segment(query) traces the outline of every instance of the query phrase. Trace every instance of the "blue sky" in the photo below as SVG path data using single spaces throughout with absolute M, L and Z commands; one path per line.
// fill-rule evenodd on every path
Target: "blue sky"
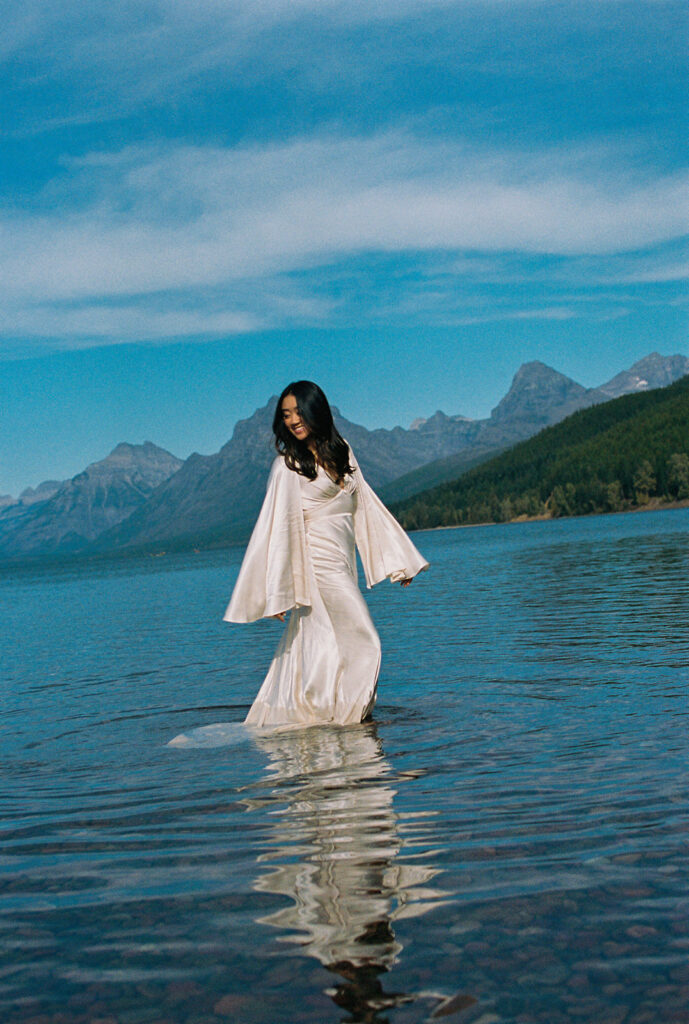
M 685 5 L 669 1 L 373 0 L 129 0 L 114 5 L 103 0 L 2 3 L 0 215 L 0 369 L 3 393 L 0 450 L 0 494 L 72 475 L 122 441 L 152 440 L 180 455 L 216 451 L 235 425 L 293 377 L 317 379 L 346 416 L 371 427 L 404 424 L 437 410 L 484 417 L 503 395 L 520 363 L 538 358 L 587 385 L 598 385 L 652 350 L 687 353 L 687 26 Z

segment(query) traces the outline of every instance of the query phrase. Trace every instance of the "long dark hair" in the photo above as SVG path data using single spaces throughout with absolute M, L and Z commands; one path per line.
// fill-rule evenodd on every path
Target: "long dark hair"
M 275 446 L 279 454 L 283 456 L 288 467 L 311 480 L 317 477 L 316 458 L 306 442 L 312 438 L 315 442 L 318 461 L 340 482 L 354 470 L 349 463 L 348 446 L 335 427 L 330 406 L 322 389 L 313 382 L 302 380 L 288 384 L 279 397 L 273 421 L 273 431 L 275 435 Z M 310 431 L 309 439 L 300 442 L 284 424 L 282 404 L 287 395 L 294 395 L 301 418 Z

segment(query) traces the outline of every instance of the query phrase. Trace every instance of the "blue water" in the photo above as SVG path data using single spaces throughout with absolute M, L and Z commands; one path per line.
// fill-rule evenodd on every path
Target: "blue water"
M 205 724 L 241 722 L 265 672 L 283 627 L 276 622 L 234 627 L 221 621 L 242 552 L 228 551 L 5 573 L 0 581 L 3 614 L 0 818 L 0 1020 L 9 1024 L 156 1024 L 387 1022 L 589 1022 L 597 1024 L 686 1024 L 689 1001 L 689 697 L 689 510 L 419 533 L 415 538 L 432 567 L 407 590 L 383 584 L 367 595 L 385 652 L 373 724 L 253 738 L 231 723 L 204 745 L 167 746 L 179 733 L 203 742 Z

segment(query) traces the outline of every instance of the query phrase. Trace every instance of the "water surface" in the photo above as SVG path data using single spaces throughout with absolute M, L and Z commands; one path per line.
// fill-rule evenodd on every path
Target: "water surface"
M 383 584 L 367 595 L 383 644 L 384 658 L 374 723 L 251 738 L 235 725 L 214 739 L 198 727 L 242 721 L 284 627 L 274 622 L 234 627 L 220 621 L 242 553 L 229 551 L 6 573 L 1 580 L 3 615 L 0 825 L 0 1019 L 10 1024 L 285 1022 L 496 1022 L 686 1024 L 689 987 L 688 811 L 689 511 L 678 511 L 420 533 L 414 538 L 433 566 L 406 591 Z M 205 745 L 167 746 L 179 734 L 205 739 Z

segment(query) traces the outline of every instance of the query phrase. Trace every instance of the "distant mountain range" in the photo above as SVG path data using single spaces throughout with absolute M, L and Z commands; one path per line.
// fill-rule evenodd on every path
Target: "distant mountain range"
M 142 445 L 121 444 L 107 457 L 67 482 L 49 481 L 23 493 L 19 499 L 0 499 L 0 558 L 7 560 L 117 551 L 176 549 L 217 546 L 246 540 L 262 500 L 268 468 L 274 456 L 271 426 L 276 396 L 262 408 L 236 424 L 232 437 L 215 455 L 193 454 L 184 462 L 150 442 Z M 599 387 L 590 390 L 542 363 L 533 361 L 520 367 L 507 394 L 486 419 L 474 420 L 437 411 L 430 419 L 414 421 L 411 428 L 369 430 L 344 418 L 335 410 L 338 429 L 350 442 L 368 479 L 387 501 L 399 499 L 456 477 L 474 465 L 564 419 L 573 412 L 627 393 L 656 389 L 689 373 L 689 359 L 680 355 L 665 357 L 655 352 Z
M 14 505 L 20 505 L 27 506 L 36 502 L 45 500 L 52 496 L 59 488 L 64 481 L 52 480 L 41 482 L 36 488 L 27 487 L 20 495 L 17 500 L 10 495 L 0 495 L 0 509 Z
M 83 551 L 92 542 L 115 524 L 128 517 L 146 502 L 158 486 L 179 470 L 182 460 L 147 441 L 144 445 L 119 444 L 107 458 L 92 464 L 72 479 L 61 483 L 47 482 L 34 491 L 24 492 L 20 500 L 0 511 L 0 556 L 5 558 L 32 555 L 68 554 Z
M 689 500 L 689 375 L 663 388 L 639 390 L 581 410 L 458 478 L 417 494 L 391 507 L 407 529 L 506 521 L 532 517 L 556 517 L 621 511 Z
M 598 388 L 586 389 L 574 381 L 539 362 L 524 363 L 517 372 L 508 392 L 486 420 L 475 421 L 477 428 L 470 446 L 405 474 L 381 489 L 381 496 L 388 502 L 404 499 L 426 489 L 456 478 L 465 472 L 519 442 L 533 436 L 541 429 L 559 422 L 574 412 L 624 395 L 661 388 L 689 374 L 689 358 L 679 355 L 666 357 L 656 353 L 652 353 Z

